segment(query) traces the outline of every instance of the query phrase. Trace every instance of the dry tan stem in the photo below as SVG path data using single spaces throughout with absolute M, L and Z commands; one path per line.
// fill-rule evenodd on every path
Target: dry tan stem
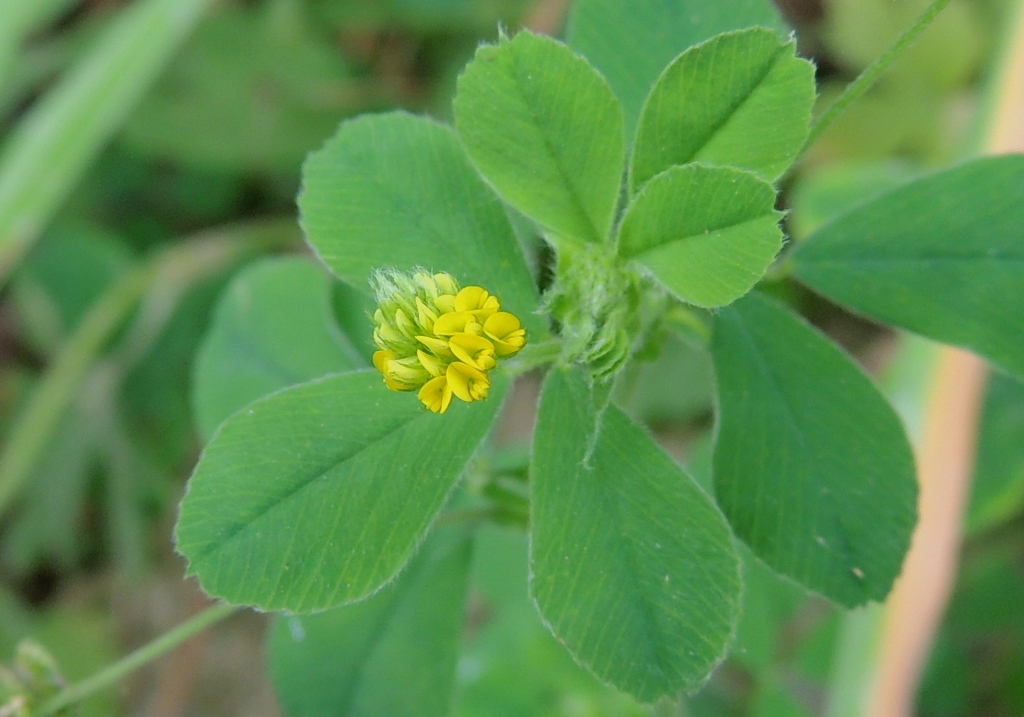
M 963 516 L 969 491 L 976 441 L 976 430 L 986 374 L 985 362 L 968 352 L 948 347 L 941 349 L 932 383 L 918 459 L 920 518 L 902 574 L 887 604 L 877 670 L 866 714 L 875 717 L 902 717 L 913 714 L 918 685 L 936 632 L 942 619 L 955 578 Z
M 1017 21 L 1013 41 L 1008 53 L 1000 84 L 1000 97 L 995 108 L 987 145 L 989 152 L 993 154 L 1024 152 L 1024 3 L 1020 3 L 1017 12 Z
M 929 396 L 927 417 L 918 454 L 920 492 L 920 519 L 903 572 L 887 604 L 879 657 L 865 716 L 878 717 L 907 717 L 913 714 L 920 679 L 955 582 L 963 519 L 969 494 L 976 447 L 978 422 L 987 372 L 986 364 L 974 355 L 958 349 L 947 347 L 941 349 Z M 998 96 L 985 148 L 991 154 L 1024 151 L 1024 8 L 1022 4 L 998 91 Z

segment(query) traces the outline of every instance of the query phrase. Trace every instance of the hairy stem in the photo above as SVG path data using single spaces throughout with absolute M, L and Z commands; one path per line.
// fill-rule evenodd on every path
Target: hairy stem
M 539 368 L 555 361 L 561 356 L 562 344 L 560 340 L 553 339 L 534 344 L 528 344 L 513 358 L 505 364 L 505 372 L 512 377 L 516 377 L 536 368 Z
M 117 661 L 105 667 L 92 676 L 66 688 L 50 699 L 43 703 L 37 713 L 41 717 L 49 717 L 95 693 L 115 684 L 132 672 L 175 648 L 192 636 L 239 610 L 236 606 L 222 604 L 207 609 L 168 632 Z

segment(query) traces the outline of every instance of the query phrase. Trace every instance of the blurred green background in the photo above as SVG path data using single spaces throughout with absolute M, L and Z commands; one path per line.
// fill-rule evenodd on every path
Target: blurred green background
M 347 116 L 398 107 L 448 120 L 455 79 L 479 42 L 494 38 L 499 24 L 560 33 L 568 2 L 518 0 L 0 0 L 0 558 L 0 661 L 6 661 L 20 638 L 31 636 L 55 654 L 66 677 L 76 680 L 181 621 L 205 604 L 172 548 L 171 532 L 184 483 L 202 445 L 190 398 L 193 365 L 214 307 L 230 278 L 250 261 L 271 252 L 305 253 L 294 209 L 302 162 Z M 844 207 L 973 151 L 990 99 L 986 93 L 1013 4 L 1010 0 L 955 0 L 916 46 L 822 138 L 783 186 L 788 230 L 796 242 Z M 960 577 L 918 701 L 920 715 L 1024 716 L 1024 386 L 997 375 L 989 385 Z M 547 633 L 526 594 L 526 538 L 514 529 L 494 526 L 480 534 L 454 715 L 677 715 L 669 705 L 646 709 L 596 683 Z M 852 618 L 786 582 L 747 555 L 747 602 L 734 653 L 702 692 L 684 701 L 681 714 L 700 716 L 840 715 L 835 696 L 849 688 Z M 246 613 L 82 705 L 82 715 L 278 715 L 262 649 L 267 617 Z M 713 384 L 709 356 L 676 335 L 671 347 L 630 369 L 616 400 L 655 429 L 665 445 L 707 485 Z M 797 31 L 802 53 L 818 65 L 824 107 L 928 5 L 922 0 L 787 0 L 779 4 Z M 914 380 L 890 369 L 895 336 L 824 303 L 783 277 L 771 286 L 887 379 L 897 398 Z M 498 437 L 513 458 L 528 438 L 531 385 L 527 377 Z M 362 310 L 340 286 L 333 306 L 341 326 Z

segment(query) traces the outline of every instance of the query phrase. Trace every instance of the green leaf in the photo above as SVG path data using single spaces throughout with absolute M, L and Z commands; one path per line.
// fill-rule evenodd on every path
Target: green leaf
M 320 610 L 362 599 L 393 578 L 410 556 L 496 416 L 507 383 L 493 385 L 490 399 L 469 405 L 457 401 L 444 416 L 427 412 L 414 395 L 386 390 L 378 372 L 370 370 L 332 376 L 281 391 L 256 402 L 226 421 L 208 446 L 189 483 L 176 532 L 178 550 L 189 559 L 189 572 L 198 576 L 206 592 L 234 603 L 297 612 Z
M 362 602 L 313 615 L 278 617 L 269 638 L 270 674 L 282 704 L 289 717 L 367 717 L 374 716 L 443 717 L 448 715 L 462 633 L 472 542 L 466 537 L 451 534 L 433 534 L 404 572 L 391 584 Z
M 531 470 L 531 541 L 532 593 L 545 620 L 568 649 L 600 678 L 646 702 L 699 686 L 724 656 L 738 620 L 741 586 L 739 560 L 728 526 L 713 502 L 649 436 L 613 405 L 599 414 L 586 378 L 579 370 L 551 370 L 542 392 Z
M 771 181 L 778 177 L 794 162 L 807 138 L 815 90 L 814 69 L 810 62 L 796 57 L 796 41 L 783 42 L 776 33 L 763 27 L 722 34 L 683 53 L 662 73 L 646 101 L 639 122 L 630 171 L 630 186 L 634 192 L 652 177 L 673 166 L 697 161 L 748 169 Z
M 719 395 L 719 413 L 714 458 L 714 480 L 718 502 L 737 534 L 770 566 L 847 608 L 885 597 L 900 569 L 915 522 L 917 491 L 913 456 L 900 420 L 867 376 L 832 342 L 775 302 L 755 293 L 718 313 L 712 345 Z
M 831 219 L 876 196 L 892 190 L 916 178 L 919 174 L 915 165 L 899 159 L 868 160 L 841 160 L 801 171 L 787 190 L 787 201 L 788 205 L 787 228 L 791 240 L 800 242 Z
M 223 420 L 252 401 L 280 389 L 329 374 L 365 367 L 365 363 L 334 322 L 331 301 L 331 281 L 323 271 L 308 260 L 297 258 L 273 258 L 255 262 L 238 273 L 220 299 L 210 328 L 196 358 L 192 396 L 195 417 L 201 434 L 207 441 Z
M 965 523 L 968 532 L 976 532 L 994 527 L 1018 515 L 1024 505 L 1024 384 L 1005 375 L 995 374 L 989 378 L 979 431 L 978 445 L 969 508 Z
M 789 32 L 771 0 L 729 0 L 725 2 L 709 2 L 705 0 L 576 0 L 569 18 L 567 37 L 570 45 L 587 57 L 608 80 L 625 109 L 627 136 L 631 141 L 644 100 L 666 66 L 684 50 L 724 32 L 759 25 L 775 29 L 783 33 Z
M 722 306 L 742 296 L 761 278 L 781 247 L 783 236 L 778 224 L 782 215 L 774 209 L 776 192 L 770 184 L 748 172 L 729 168 L 691 164 L 669 169 L 647 183 L 628 208 L 620 230 L 619 251 L 624 258 L 635 260 L 649 269 L 660 282 L 681 299 L 702 307 Z
M 732 648 L 730 658 L 755 673 L 769 673 L 778 668 L 780 662 L 788 661 L 787 633 L 799 611 L 807 606 L 808 594 L 795 584 L 772 570 L 754 556 L 748 549 L 741 547 L 740 553 L 743 567 L 744 587 L 743 612 Z
M 544 332 L 543 321 L 533 313 L 538 303 L 537 293 L 504 207 L 475 171 L 453 130 L 425 118 L 397 112 L 367 116 L 343 123 L 334 137 L 309 157 L 303 168 L 303 187 L 298 200 L 302 224 L 317 253 L 336 275 L 363 291 L 368 291 L 368 278 L 374 268 L 391 267 L 407 270 L 417 266 L 451 273 L 463 284 L 481 285 L 500 298 L 503 308 L 516 314 L 534 335 Z
M 372 363 L 372 356 L 378 349 L 373 338 L 373 330 L 375 326 L 372 316 L 376 308 L 376 303 L 372 297 L 343 282 L 334 282 L 332 296 L 334 319 L 368 366 Z
M 617 404 L 632 418 L 640 424 L 657 425 L 679 421 L 691 421 L 710 414 L 714 395 L 712 363 L 706 345 L 700 345 L 675 333 L 670 333 L 659 339 L 658 354 L 653 360 L 639 360 L 630 366 L 634 374 L 628 379 L 616 382 L 614 397 Z
M 625 695 L 609 689 L 575 661 L 545 626 L 528 594 L 528 536 L 491 524 L 484 524 L 476 531 L 473 566 L 473 616 L 485 616 L 481 622 L 474 621 L 470 639 L 460 659 L 460 669 L 458 698 L 451 717 L 508 717 L 574 715 L 593 717 L 650 717 L 649 710 Z
M 606 81 L 581 57 L 553 39 L 522 31 L 514 39 L 501 38 L 497 45 L 483 45 L 460 78 L 454 105 L 456 126 L 474 163 L 506 200 L 559 237 L 591 242 L 604 242 L 611 229 L 625 165 L 625 145 L 621 107 Z
M 808 238 L 793 255 L 793 271 L 802 282 L 854 311 L 937 340 L 967 348 L 1014 373 L 1024 376 L 1024 241 L 1020 241 L 1024 217 L 1024 154 L 975 160 L 906 185 L 857 208 L 830 223 Z

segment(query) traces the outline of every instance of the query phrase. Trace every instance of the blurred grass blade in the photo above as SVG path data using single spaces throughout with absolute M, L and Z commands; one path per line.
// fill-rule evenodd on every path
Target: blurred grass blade
M 55 210 L 160 71 L 209 4 L 211 0 L 139 0 L 117 16 L 80 63 L 22 118 L 0 152 L 0 286 L 5 282 L 23 254 L 43 229 Z
M 0 0 L 0 17 L 4 18 L 4 23 L 0 27 L 1 36 L 4 42 L 11 42 L 10 46 L 6 45 L 0 46 L 0 51 L 15 47 L 27 36 L 52 20 L 78 0 Z
M 0 88 L 4 85 L 27 37 L 37 30 L 51 21 L 77 0 L 0 0 L 0 65 Z
M 154 341 L 169 314 L 164 311 L 146 315 L 146 301 L 159 296 L 162 309 L 171 310 L 186 288 L 202 278 L 213 275 L 258 252 L 294 245 L 297 233 L 292 219 L 268 220 L 227 227 L 202 234 L 190 240 L 178 242 L 139 266 L 129 270 L 96 301 L 54 358 L 0 448 L 0 517 L 6 512 L 53 436 L 66 412 L 107 344 L 142 301 L 144 308 L 119 345 L 122 370 L 146 350 L 139 343 Z
M 45 84 L 50 84 L 74 59 L 73 53 L 77 37 L 73 37 L 73 33 L 65 33 L 40 42 L 13 49 L 17 50 L 18 62 L 4 67 L 3 46 L 7 39 L 0 29 L 0 121 L 9 124 L 15 110 L 25 104 L 28 99 L 42 91 L 41 87 Z

